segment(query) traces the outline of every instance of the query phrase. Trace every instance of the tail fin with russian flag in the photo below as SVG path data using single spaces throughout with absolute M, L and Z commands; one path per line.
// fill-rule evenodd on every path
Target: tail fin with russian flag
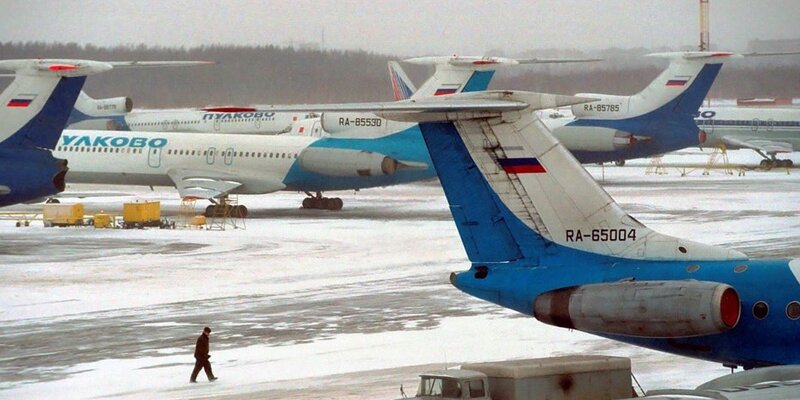
M 85 81 L 87 75 L 101 72 L 112 69 L 111 64 L 85 60 L 8 60 L 0 61 L 0 69 L 15 72 L 15 78 L 0 96 L 0 147 L 24 147 L 52 149 L 60 136 Z
M 736 251 L 702 244 L 657 233 L 627 214 L 595 181 L 535 115 L 532 107 L 521 111 L 505 112 L 499 117 L 483 118 L 447 116 L 453 122 L 421 123 L 420 127 L 446 195 L 463 243 L 472 262 L 509 262 L 523 258 L 534 262 L 545 255 L 557 256 L 575 252 L 620 258 L 647 260 L 709 260 L 742 259 L 747 257 Z M 509 100 L 531 104 L 530 95 L 524 92 L 510 92 Z

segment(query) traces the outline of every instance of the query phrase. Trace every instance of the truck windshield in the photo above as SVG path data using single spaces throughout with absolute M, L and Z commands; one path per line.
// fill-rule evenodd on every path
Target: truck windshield
M 436 397 L 450 399 L 456 399 L 461 398 L 461 385 L 459 381 L 447 378 L 431 377 L 423 377 L 421 380 L 417 396 Z

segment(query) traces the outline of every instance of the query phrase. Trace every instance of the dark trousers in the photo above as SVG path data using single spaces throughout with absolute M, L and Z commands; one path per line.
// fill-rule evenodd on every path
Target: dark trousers
M 196 362 L 193 371 L 191 375 L 191 381 L 195 381 L 200 370 L 204 369 L 208 379 L 211 380 L 214 376 L 212 372 L 210 361 L 207 358 L 206 360 L 196 359 Z

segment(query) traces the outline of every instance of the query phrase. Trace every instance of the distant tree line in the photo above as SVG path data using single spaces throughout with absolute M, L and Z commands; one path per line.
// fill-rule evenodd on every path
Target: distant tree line
M 215 45 L 187 48 L 171 48 L 136 45 L 112 47 L 100 47 L 70 43 L 7 43 L 0 43 L 0 59 L 27 58 L 82 58 L 98 60 L 203 60 L 216 61 L 215 65 L 184 68 L 118 70 L 92 77 L 87 81 L 86 90 L 94 98 L 125 96 L 133 98 L 135 107 L 155 108 L 224 105 L 316 103 L 391 100 L 392 94 L 386 62 L 404 57 L 352 50 L 298 50 L 290 47 Z M 523 54 L 529 57 L 600 57 L 607 61 L 592 64 L 533 66 L 497 71 L 491 89 L 519 89 L 566 94 L 585 92 L 620 94 L 631 94 L 640 90 L 662 70 L 667 62 L 641 57 L 648 49 L 609 49 L 588 54 L 575 51 L 542 50 Z M 742 62 L 725 66 L 712 90 L 712 97 L 719 98 L 767 97 L 800 97 L 800 66 L 797 57 L 789 61 L 753 64 Z M 432 72 L 432 68 L 409 65 L 404 67 L 416 84 L 420 85 Z

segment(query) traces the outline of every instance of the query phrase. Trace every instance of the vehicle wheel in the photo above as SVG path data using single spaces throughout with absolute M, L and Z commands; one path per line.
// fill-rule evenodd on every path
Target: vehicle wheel
M 30 221 L 25 221 L 24 224 L 26 227 L 30 226 Z
M 313 208 L 312 207 L 312 200 L 314 200 L 310 197 L 307 197 L 303 199 L 302 204 L 302 208 L 309 209 Z
M 17 221 L 16 223 L 16 227 L 21 227 L 22 223 L 21 225 L 21 222 Z
M 333 203 L 333 207 L 331 209 L 335 211 L 341 210 L 343 207 L 343 202 L 341 198 L 334 198 L 332 202 Z
M 786 160 L 785 161 L 786 167 L 789 168 L 793 167 L 793 161 L 788 159 Z
M 205 217 L 209 218 L 213 216 L 215 206 L 214 205 L 210 205 L 206 207 L 204 214 Z
M 59 200 L 55 198 L 48 198 L 45 203 L 48 204 L 60 204 L 60 200 Z
M 769 160 L 763 159 L 762 161 L 761 159 L 760 166 L 763 167 L 767 167 L 767 166 L 769 162 Z
M 329 198 L 322 198 L 318 200 L 317 204 L 317 208 L 320 209 L 330 209 L 330 204 L 331 202 Z
M 623 159 L 615 161 L 615 165 L 619 167 L 621 167 L 625 165 L 626 161 Z

